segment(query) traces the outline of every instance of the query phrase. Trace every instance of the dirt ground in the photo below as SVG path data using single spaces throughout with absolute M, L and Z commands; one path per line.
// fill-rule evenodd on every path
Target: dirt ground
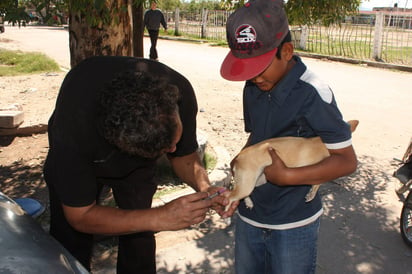
M 18 137 L 14 136 L 4 136 L 0 137 L 0 181 L 3 182 L 1 191 L 13 197 L 31 196 L 44 201 L 44 185 L 41 178 L 42 166 L 48 150 L 48 145 L 47 134 L 44 133 Z M 61 72 L 52 76 L 40 75 L 5 77 L 0 77 L 0 108 L 6 108 L 16 103 L 23 107 L 25 120 L 21 127 L 30 127 L 33 125 L 45 124 L 44 117 L 50 115 L 60 85 L 65 74 Z M 17 188 L 12 182 L 23 182 L 27 188 Z
M 396 182 L 391 176 L 395 167 L 393 157 L 401 157 L 412 134 L 410 104 L 412 97 L 410 90 L 411 74 L 374 68 L 331 62 L 323 60 L 305 59 L 309 67 L 330 82 L 345 119 L 360 119 L 360 125 L 353 138 L 359 161 L 358 171 L 354 174 L 321 187 L 325 212 L 322 222 L 317 273 L 410 273 L 412 252 L 402 244 L 399 233 L 399 219 L 401 199 L 395 195 Z M 223 81 L 219 75 L 218 69 L 227 49 L 215 48 L 202 44 L 191 44 L 160 40 L 158 47 L 160 60 L 184 74 L 194 86 L 199 104 L 198 128 L 207 134 L 209 142 L 214 146 L 224 147 L 232 158 L 243 145 L 247 137 L 243 130 L 241 89 L 244 83 Z M 34 197 L 47 204 L 47 192 L 40 172 L 48 149 L 47 134 L 41 133 L 22 137 L 10 136 L 0 137 L 0 190 L 11 197 Z M 66 72 L 54 72 L 30 76 L 0 77 L 0 108 L 16 103 L 21 104 L 27 117 L 22 128 L 38 124 L 45 124 L 52 111 L 59 87 Z M 226 260 L 228 265 L 219 268 L 229 272 L 211 271 L 208 273 L 231 273 L 231 248 L 227 254 L 228 245 L 222 242 L 209 251 L 207 239 L 224 223 L 211 216 L 201 227 L 170 233 L 162 233 L 158 236 L 159 264 L 164 273 L 189 273 L 184 257 L 190 257 L 180 245 L 186 242 L 198 241 L 194 249 L 200 249 L 204 252 L 208 251 L 217 259 Z M 64 30 L 32 29 L 6 29 L 6 33 L 0 35 L 0 48 L 15 49 L 46 52 L 64 68 L 68 69 L 67 34 Z M 112 263 L 116 252 L 106 246 L 100 254 L 99 270 Z M 167 251 L 170 246 L 180 247 L 178 251 L 185 255 L 177 256 L 186 272 L 177 270 Z M 51 49 L 44 41 L 55 41 Z M 34 40 L 27 42 L 29 34 Z M 145 40 L 146 47 L 150 44 Z

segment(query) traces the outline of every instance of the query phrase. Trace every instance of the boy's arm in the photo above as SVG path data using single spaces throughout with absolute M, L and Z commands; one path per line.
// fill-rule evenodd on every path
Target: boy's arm
M 279 157 L 274 150 L 270 148 L 269 150 L 272 160 L 272 164 L 265 168 L 264 172 L 268 181 L 274 184 L 283 186 L 298 185 L 314 185 L 324 183 L 352 173 L 356 170 L 357 164 L 357 158 L 352 146 L 350 146 L 341 149 L 329 150 L 330 156 L 318 163 L 313 165 L 296 168 L 287 168 L 283 162 Z

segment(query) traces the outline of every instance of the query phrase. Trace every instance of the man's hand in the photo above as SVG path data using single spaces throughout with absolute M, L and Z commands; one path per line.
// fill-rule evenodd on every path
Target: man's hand
M 159 230 L 177 230 L 182 229 L 201 222 L 204 220 L 209 209 L 212 206 L 213 202 L 212 200 L 207 200 L 208 193 L 204 192 L 197 192 L 199 193 L 190 194 L 176 199 L 157 209 L 160 211 L 158 216 Z
M 234 213 L 239 203 L 238 201 L 234 202 L 231 203 L 226 212 L 225 209 L 229 204 L 229 200 L 228 198 L 231 192 L 226 189 L 227 188 L 217 187 L 211 187 L 208 189 L 209 197 L 215 196 L 214 195 L 218 193 L 220 193 L 219 194 L 211 199 L 213 203 L 212 207 L 222 218 L 226 218 L 232 216 Z

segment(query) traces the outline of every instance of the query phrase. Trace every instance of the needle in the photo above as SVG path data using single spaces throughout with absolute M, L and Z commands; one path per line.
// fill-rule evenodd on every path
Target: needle
M 204 198 L 204 200 L 210 200 L 214 198 L 227 191 L 227 189 L 220 189 L 220 190 L 211 195 L 207 196 L 209 197 Z

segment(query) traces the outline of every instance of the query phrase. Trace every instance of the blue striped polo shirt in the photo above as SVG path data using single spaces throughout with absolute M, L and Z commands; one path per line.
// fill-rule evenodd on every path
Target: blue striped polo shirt
M 270 138 L 285 136 L 308 137 L 319 136 L 329 149 L 337 149 L 351 146 L 351 132 L 346 122 L 342 119 L 342 115 L 337 106 L 332 90 L 313 73 L 309 71 L 298 56 L 294 56 L 296 63 L 284 78 L 270 91 L 262 91 L 249 81 L 245 85 L 243 95 L 245 130 L 251 133 L 251 145 Z M 250 196 L 255 206 L 251 209 L 246 207 L 242 200 L 238 208 L 238 213 L 243 220 L 255 226 L 273 229 L 285 229 L 303 226 L 317 219 L 322 213 L 322 206 L 319 194 L 310 202 L 305 202 L 305 196 L 312 186 L 307 185 L 286 187 L 267 183 L 255 188 Z

